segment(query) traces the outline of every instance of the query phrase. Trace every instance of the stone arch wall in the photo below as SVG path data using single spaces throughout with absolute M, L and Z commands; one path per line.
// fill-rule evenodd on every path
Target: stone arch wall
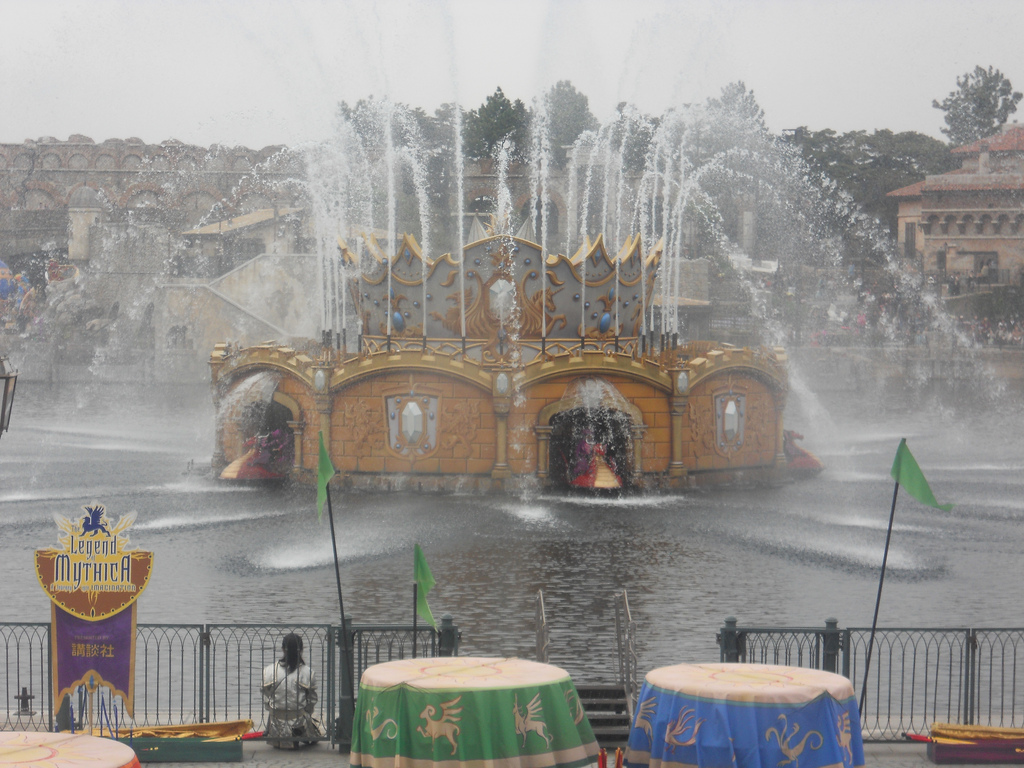
M 54 209 L 60 207 L 50 192 L 43 188 L 36 187 L 26 190 L 24 197 L 25 203 L 25 208 L 30 210 L 49 209 Z
M 132 202 L 146 199 L 154 201 L 159 204 L 163 195 L 163 187 L 159 184 L 151 182 L 142 182 L 130 185 L 126 191 L 120 195 L 117 201 L 119 207 L 124 208 L 138 207 L 138 202 Z
M 160 205 L 160 197 L 158 192 L 147 189 L 140 189 L 131 194 L 127 199 L 125 205 L 126 208 L 156 207 Z
M 176 207 L 183 212 L 187 225 L 193 226 L 198 224 L 206 217 L 221 200 L 221 196 L 218 190 L 212 187 L 204 187 L 198 190 L 194 189 L 184 193 L 178 198 Z
M 560 221 L 565 222 L 568 210 L 566 202 L 559 191 L 549 190 L 548 195 L 549 201 L 556 207 Z M 531 193 L 527 192 L 519 195 L 514 204 L 514 210 L 521 211 L 524 206 L 528 205 L 532 197 Z
M 567 224 L 565 201 L 556 193 L 551 193 L 548 203 L 554 210 L 554 225 L 553 229 L 549 220 L 548 243 L 548 250 L 557 251 L 558 245 L 564 240 Z M 522 211 L 529 206 L 532 198 L 531 194 L 522 194 L 516 200 L 513 207 L 517 214 L 522 217 Z M 539 231 L 541 226 L 541 221 L 535 221 L 535 232 L 531 234 L 531 239 L 536 242 L 540 239 Z
M 493 199 L 496 193 L 493 185 L 478 185 L 466 190 L 464 203 L 466 214 L 472 213 L 470 207 L 477 199 L 486 197 Z
M 273 204 L 271 199 L 265 195 L 258 192 L 249 192 L 238 198 L 235 202 L 235 206 L 240 212 L 245 213 L 272 207 Z
M 56 208 L 67 204 L 67 196 L 55 185 L 46 181 L 32 179 L 22 184 L 24 191 L 24 207 L 29 209 L 46 208 Z M 35 203 L 44 203 L 39 206 Z

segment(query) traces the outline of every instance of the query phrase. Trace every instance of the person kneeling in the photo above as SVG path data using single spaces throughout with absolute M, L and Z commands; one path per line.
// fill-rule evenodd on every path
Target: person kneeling
M 306 664 L 302 656 L 303 645 L 302 638 L 291 632 L 283 638 L 282 645 L 283 656 L 279 661 L 264 668 L 262 689 L 264 704 L 268 712 L 266 734 L 269 744 L 278 748 L 293 748 L 314 743 L 325 736 L 322 726 L 313 715 L 318 699 L 315 674 Z

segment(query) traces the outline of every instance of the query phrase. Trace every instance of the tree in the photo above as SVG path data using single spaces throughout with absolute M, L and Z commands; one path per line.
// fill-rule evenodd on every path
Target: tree
M 563 165 L 566 158 L 565 148 L 571 146 L 584 131 L 595 130 L 599 127 L 598 121 L 590 110 L 588 97 L 576 90 L 569 80 L 563 80 L 557 82 L 548 92 L 545 97 L 549 119 L 549 136 L 554 155 L 554 160 L 557 165 Z
M 722 88 L 720 97 L 716 99 L 708 99 L 709 108 L 719 110 L 724 113 L 732 115 L 760 129 L 765 130 L 764 111 L 759 105 L 752 90 L 748 90 L 743 81 L 737 81 L 727 85 Z
M 1017 107 L 1024 95 L 1014 91 L 1011 82 L 998 70 L 990 66 L 987 70 L 977 65 L 974 70 L 957 78 L 957 90 L 952 91 L 941 103 L 934 99 L 932 106 L 945 112 L 944 120 L 948 128 L 941 129 L 953 146 L 966 145 L 995 134 Z
M 643 172 L 654 136 L 660 123 L 659 118 L 643 113 L 623 100 L 617 104 L 616 111 L 618 124 L 615 128 L 616 147 L 623 141 L 624 166 L 637 175 Z
M 940 141 L 916 132 L 893 133 L 888 130 L 877 130 L 872 134 L 862 131 L 852 131 L 841 135 L 830 129 L 814 132 L 802 127 L 793 132 L 793 139 L 811 168 L 832 181 L 864 212 L 882 221 L 893 231 L 896 225 L 897 203 L 886 196 L 888 192 L 924 179 L 928 175 L 943 173 L 956 167 L 956 160 L 947 146 Z
M 529 125 L 529 114 L 522 100 L 510 101 L 499 86 L 492 95 L 488 96 L 484 104 L 466 115 L 464 138 L 465 151 L 468 156 L 476 159 L 491 157 L 504 140 L 509 139 L 512 145 L 512 156 L 520 160 L 528 150 L 530 144 Z

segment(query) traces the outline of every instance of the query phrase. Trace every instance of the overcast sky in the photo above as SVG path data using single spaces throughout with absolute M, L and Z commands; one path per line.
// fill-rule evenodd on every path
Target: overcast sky
M 328 0 L 0 0 L 4 31 L 0 52 L 0 143 L 82 133 L 97 140 L 135 136 L 153 144 L 172 137 L 187 143 L 260 146 L 315 141 L 330 134 L 336 103 L 383 95 L 433 111 L 440 103 L 456 100 L 469 110 L 500 86 L 508 96 L 529 102 L 557 80 L 568 79 L 585 94 L 599 119 L 624 100 L 656 115 L 674 105 L 702 101 L 730 82 L 742 79 L 755 94 L 773 131 L 805 125 L 813 129 L 918 131 L 941 139 L 942 113 L 930 105 L 954 89 L 956 77 L 978 65 L 999 67 L 1019 91 L 1024 89 L 1024 3 L 1020 0 L 723 0 L 705 1 L 603 0 Z

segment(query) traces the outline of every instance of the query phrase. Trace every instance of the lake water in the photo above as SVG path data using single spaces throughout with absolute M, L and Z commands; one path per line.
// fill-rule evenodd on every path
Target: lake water
M 421 543 L 438 584 L 429 598 L 435 617 L 449 612 L 463 631 L 463 653 L 534 656 L 534 595 L 543 588 L 551 635 L 550 660 L 586 677 L 612 679 L 614 666 L 614 594 L 626 588 L 638 629 L 640 671 L 672 662 L 717 660 L 716 632 L 728 615 L 744 624 L 820 626 L 831 616 L 845 626 L 870 626 L 893 487 L 888 474 L 899 439 L 905 436 L 940 501 L 957 504 L 951 513 L 929 509 L 900 494 L 879 622 L 881 626 L 1020 626 L 1017 611 L 1024 586 L 1021 564 L 1024 472 L 1022 399 L 1013 394 L 957 406 L 938 397 L 905 393 L 899 397 L 801 394 L 797 375 L 786 421 L 829 466 L 815 479 L 770 489 L 709 491 L 609 499 L 538 494 L 512 497 L 445 496 L 408 493 L 333 495 L 346 609 L 356 622 L 411 622 L 412 545 Z M 32 552 L 58 541 L 52 514 L 78 516 L 86 503 L 103 502 L 111 518 L 137 511 L 132 544 L 155 552 L 154 576 L 140 601 L 139 622 L 338 622 L 338 606 L 328 522 L 317 522 L 314 488 L 268 490 L 227 486 L 196 470 L 209 466 L 213 443 L 213 413 L 208 388 L 141 391 L 107 385 L 54 388 L 20 382 L 11 430 L 0 441 L 0 578 L 5 586 L 3 621 L 48 621 L 49 604 L 33 573 Z

